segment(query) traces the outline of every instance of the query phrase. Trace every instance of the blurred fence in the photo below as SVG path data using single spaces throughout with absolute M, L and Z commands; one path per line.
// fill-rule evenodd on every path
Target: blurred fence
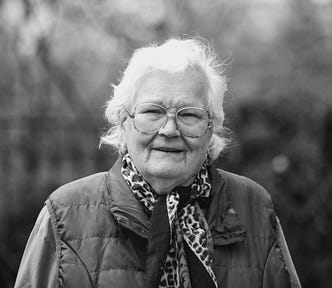
M 0 283 L 5 284 L 1 287 L 12 287 L 27 238 L 37 215 L 48 195 L 59 186 L 67 182 L 89 174 L 108 169 L 113 161 L 110 151 L 100 150 L 98 140 L 103 123 L 101 118 L 85 116 L 68 117 L 50 116 L 6 116 L 0 115 L 0 165 L 1 169 L 0 178 L 0 184 L 1 190 L 0 199 Z

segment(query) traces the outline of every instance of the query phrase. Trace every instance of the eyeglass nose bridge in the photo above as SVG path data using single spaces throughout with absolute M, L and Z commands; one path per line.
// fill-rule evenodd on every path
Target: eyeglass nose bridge
M 165 119 L 163 123 L 159 129 L 159 130 L 163 128 L 164 128 L 167 123 L 169 118 L 173 118 L 174 120 L 175 125 L 176 129 L 176 130 L 180 132 L 179 127 L 178 129 L 177 117 L 178 111 L 172 112 L 169 111 L 165 109 L 166 115 Z

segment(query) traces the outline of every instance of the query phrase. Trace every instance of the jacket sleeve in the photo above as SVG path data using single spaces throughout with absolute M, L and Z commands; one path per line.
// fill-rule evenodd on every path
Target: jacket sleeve
M 15 288 L 21 288 L 25 287 L 34 288 L 52 288 L 58 287 L 58 263 L 56 255 L 56 243 L 50 216 L 46 206 L 44 206 L 39 215 L 27 243 L 16 279 Z
M 267 258 L 264 271 L 263 280 L 263 288 L 302 288 L 298 277 L 292 260 L 290 254 L 283 232 L 278 218 L 276 216 L 276 225 L 275 229 L 276 235 L 276 241 L 272 247 Z

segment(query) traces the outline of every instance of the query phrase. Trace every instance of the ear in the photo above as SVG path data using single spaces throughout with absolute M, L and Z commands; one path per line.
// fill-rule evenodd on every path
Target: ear
M 208 130 L 207 134 L 208 133 L 209 140 L 211 143 L 213 136 L 212 138 L 213 134 L 213 124 Z
M 128 122 L 126 117 L 121 117 L 120 120 L 118 128 L 119 146 L 121 152 L 122 150 L 122 154 L 123 152 L 124 154 L 127 149 L 126 132 Z
M 127 114 L 123 111 L 120 111 L 119 114 L 119 125 L 120 129 L 125 130 L 125 125 L 127 121 L 126 121 L 128 117 L 127 118 Z

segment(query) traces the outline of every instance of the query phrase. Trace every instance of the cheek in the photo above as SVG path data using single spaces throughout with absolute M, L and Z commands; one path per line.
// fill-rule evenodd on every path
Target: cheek
M 209 141 L 209 139 L 211 138 L 207 137 L 203 139 L 202 138 L 199 142 L 198 139 L 192 139 L 192 140 L 188 142 L 188 146 L 190 147 L 191 153 L 192 158 L 194 158 L 193 161 L 201 162 L 203 158 L 203 162 L 206 158 L 208 153 Z
M 151 139 L 151 137 L 152 136 L 143 134 L 135 130 L 135 128 L 127 120 L 124 124 L 124 134 L 126 145 L 127 143 L 127 148 L 130 154 L 137 157 L 141 156 L 140 153 L 141 153 L 147 148 L 149 143 Z

